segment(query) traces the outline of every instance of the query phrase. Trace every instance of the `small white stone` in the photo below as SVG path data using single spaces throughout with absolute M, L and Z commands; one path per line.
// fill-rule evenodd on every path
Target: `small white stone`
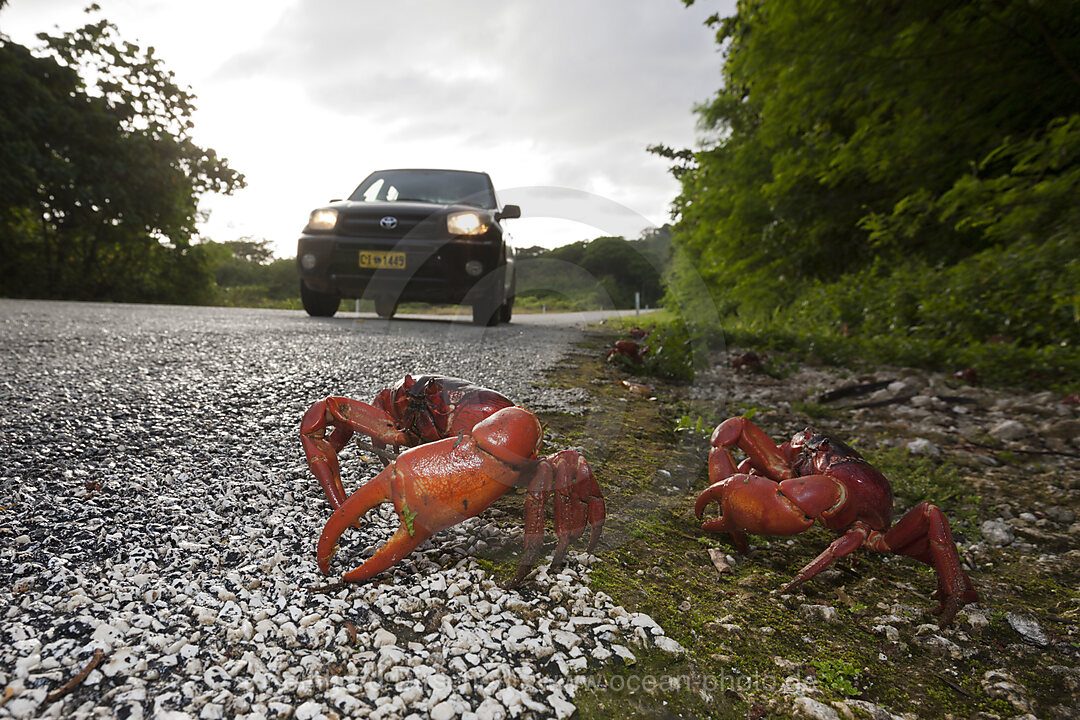
M 911 454 L 933 457 L 940 455 L 941 451 L 939 447 L 929 440 L 922 438 L 917 438 L 907 443 L 907 449 Z
M 557 720 L 563 720 L 570 717 L 576 711 L 576 707 L 572 703 L 568 702 L 560 692 L 557 690 L 548 695 L 547 699 L 555 713 Z
M 433 706 L 430 712 L 431 720 L 452 720 L 457 714 L 454 704 L 445 700 Z
M 983 539 L 990 544 L 1003 546 L 1011 544 L 1014 540 L 1015 536 L 1013 530 L 1007 523 L 1000 519 L 985 520 L 981 525 L 980 529 Z
M 817 620 L 832 624 L 839 624 L 840 620 L 837 612 L 834 607 L 825 605 L 805 604 L 800 606 L 799 611 L 802 616 L 809 620 Z
M 805 696 L 800 696 L 795 699 L 794 704 L 796 711 L 803 717 L 810 718 L 813 720 L 841 720 L 837 711 L 821 702 Z
M 478 720 L 505 720 L 507 713 L 505 708 L 496 700 L 492 698 L 486 698 L 474 712 Z
M 513 626 L 507 630 L 506 635 L 507 639 L 518 642 L 525 638 L 535 635 L 533 628 L 528 625 L 521 624 Z
M 1009 441 L 1018 439 L 1026 436 L 1030 434 L 1028 429 L 1022 424 L 1014 420 L 1004 420 L 996 425 L 988 431 L 988 434 L 1000 440 Z
M 687 650 L 676 641 L 666 636 L 658 636 L 654 641 L 658 649 L 662 650 L 664 652 L 675 655 L 683 655 L 687 654 Z
M 554 641 L 569 650 L 575 647 L 581 643 L 581 638 L 577 634 L 561 630 L 557 630 L 551 633 Z
M 308 701 L 303 703 L 295 709 L 295 716 L 296 720 L 312 720 L 322 713 L 322 705 L 316 701 Z
M 396 645 L 397 639 L 396 635 L 380 627 L 374 634 L 372 643 L 374 648 L 380 648 L 384 646 Z

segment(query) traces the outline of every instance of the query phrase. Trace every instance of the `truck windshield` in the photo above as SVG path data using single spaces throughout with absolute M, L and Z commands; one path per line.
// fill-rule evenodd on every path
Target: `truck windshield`
M 375 172 L 362 182 L 348 199 L 353 201 L 368 202 L 421 202 L 437 204 L 465 204 L 487 209 L 496 209 L 496 203 L 488 176 L 484 173 L 461 171 L 429 170 L 391 170 Z

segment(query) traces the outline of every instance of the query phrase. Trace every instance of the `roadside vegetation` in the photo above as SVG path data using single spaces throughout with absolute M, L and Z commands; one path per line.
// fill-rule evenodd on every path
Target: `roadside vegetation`
M 674 206 L 674 262 L 665 303 L 688 319 L 718 317 L 729 342 L 794 349 L 832 362 L 890 362 L 958 370 L 973 368 L 983 381 L 1075 388 L 1080 364 L 1080 2 L 996 2 L 924 1 L 879 4 L 742 1 L 733 17 L 709 19 L 725 55 L 722 89 L 696 112 L 707 139 L 701 149 L 650 148 L 671 160 L 683 189 Z
M 205 304 L 213 301 L 213 283 L 208 248 L 193 244 L 200 196 L 210 192 L 231 193 L 244 187 L 245 179 L 211 148 L 201 148 L 190 137 L 195 95 L 179 86 L 153 50 L 122 40 L 116 27 L 102 18 L 63 35 L 38 34 L 41 46 L 32 50 L 0 36 L 0 226 L 0 296 Z

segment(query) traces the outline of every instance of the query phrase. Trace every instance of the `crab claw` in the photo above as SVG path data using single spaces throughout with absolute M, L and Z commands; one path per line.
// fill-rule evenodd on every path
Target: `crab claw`
M 374 478 L 350 496 L 333 514 L 325 526 L 317 547 L 317 558 L 321 572 L 328 573 L 337 542 L 348 527 L 356 522 L 370 509 L 385 502 L 393 502 L 401 522 L 396 533 L 366 562 L 343 576 L 344 581 L 355 582 L 365 580 L 391 567 L 436 532 L 478 514 L 517 483 L 522 475 L 532 469 L 543 431 L 534 414 L 513 406 L 495 413 L 474 428 L 472 436 L 465 435 L 419 446 L 405 451 Z
M 369 436 L 383 447 L 387 444 L 405 444 L 407 436 L 395 427 L 393 419 L 381 408 L 348 398 L 331 396 L 312 405 L 302 418 L 300 431 L 302 444 L 311 470 L 319 482 L 333 508 L 338 509 L 345 500 L 346 494 L 340 476 L 340 467 L 338 454 L 357 431 Z M 326 429 L 333 426 L 333 431 L 327 436 Z
M 329 575 L 330 565 L 337 548 L 337 542 L 348 527 L 354 525 L 368 510 L 393 499 L 392 486 L 396 468 L 394 462 L 378 475 L 355 492 L 334 512 L 324 527 L 317 546 L 316 556 L 320 571 Z M 432 534 L 414 522 L 415 518 L 404 516 L 395 534 L 366 562 L 354 570 L 344 574 L 343 579 L 350 582 L 358 582 L 369 578 L 387 569 L 398 562 Z

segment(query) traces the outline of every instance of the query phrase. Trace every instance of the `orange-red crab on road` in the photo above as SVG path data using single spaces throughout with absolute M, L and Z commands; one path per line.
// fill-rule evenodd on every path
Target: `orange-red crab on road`
M 785 592 L 812 578 L 835 561 L 865 545 L 872 550 L 910 556 L 937 569 L 936 613 L 941 627 L 948 625 L 960 608 L 979 599 L 961 564 L 948 522 L 941 510 L 928 502 L 919 503 L 892 526 L 892 488 L 886 478 L 848 445 L 807 428 L 778 447 L 760 428 L 742 416 L 726 420 L 714 430 L 709 461 L 710 486 L 699 497 L 694 508 L 699 519 L 712 501 L 720 503 L 721 516 L 702 523 L 703 530 L 730 533 L 738 550 L 746 551 L 746 533 L 780 536 L 801 533 L 816 521 L 843 534 L 802 570 L 781 592 Z M 748 457 L 737 466 L 731 450 L 738 446 Z
M 542 549 L 547 497 L 553 495 L 554 527 L 558 539 L 551 566 L 561 565 L 569 542 L 580 537 L 587 525 L 591 528 L 588 549 L 591 553 L 599 541 L 605 516 L 605 507 L 600 488 L 582 455 L 569 450 L 538 458 L 544 432 L 536 416 L 493 391 L 457 379 L 425 376 L 414 381 L 409 375 L 392 391 L 382 391 L 373 405 L 335 396 L 314 404 L 305 415 L 300 430 L 310 466 L 335 509 L 319 540 L 317 554 L 320 569 L 327 574 L 339 537 L 374 506 L 392 501 L 401 521 L 396 534 L 366 562 L 343 576 L 346 581 L 363 581 L 392 566 L 434 533 L 482 512 L 512 487 L 528 488 L 525 505 L 525 551 L 511 586 L 524 580 Z M 346 499 L 336 455 L 354 433 L 369 435 L 376 444 L 410 445 L 377 476 Z M 327 439 L 326 429 L 335 428 Z

